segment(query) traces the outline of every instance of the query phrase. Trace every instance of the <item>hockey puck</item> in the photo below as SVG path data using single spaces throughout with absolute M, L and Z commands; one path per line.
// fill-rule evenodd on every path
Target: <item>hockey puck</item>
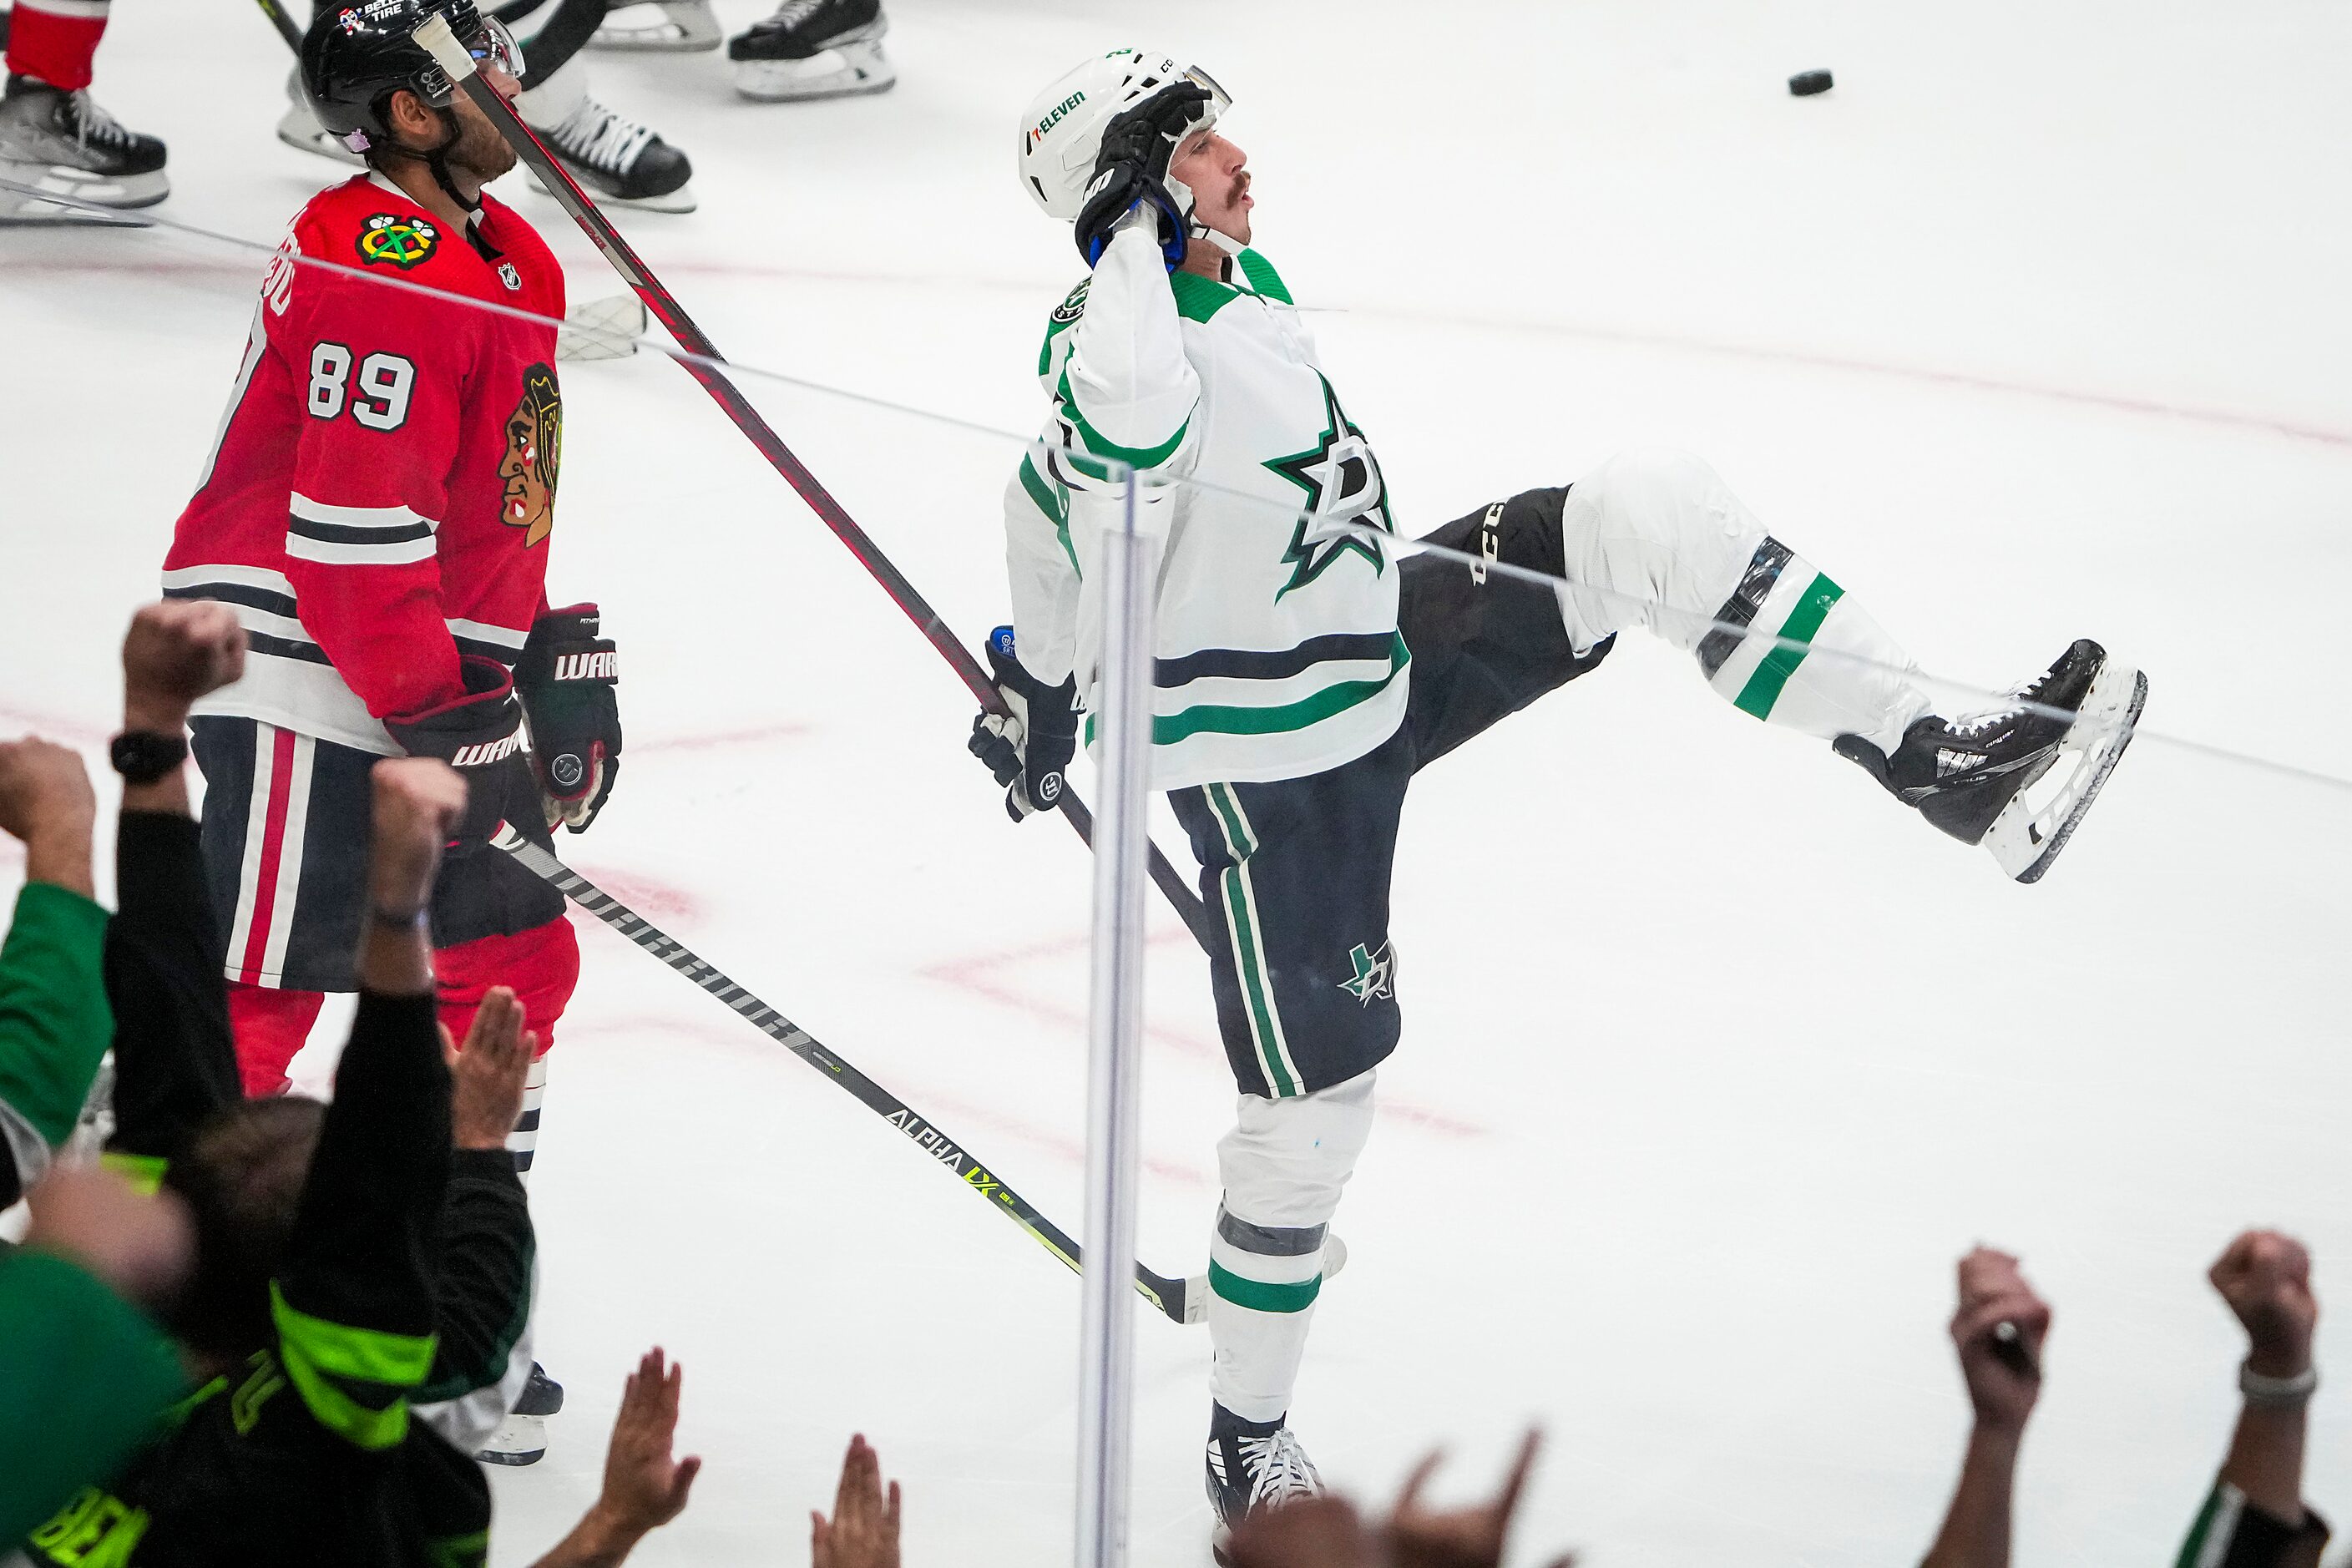
M 1791 96 L 1812 96 L 1828 91 L 1833 85 L 1832 74 L 1827 70 L 1810 70 L 1796 74 L 1789 79 L 1788 86 Z

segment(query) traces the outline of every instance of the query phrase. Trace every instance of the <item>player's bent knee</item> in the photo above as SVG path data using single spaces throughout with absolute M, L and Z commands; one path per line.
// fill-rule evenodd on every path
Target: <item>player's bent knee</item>
M 1701 516 L 1712 521 L 1727 491 L 1719 476 L 1701 457 L 1675 447 L 1640 446 L 1619 450 L 1575 485 L 1575 492 L 1595 506 L 1612 527 L 1652 537 L 1670 537 Z
M 1341 1084 L 1308 1095 L 1278 1099 L 1244 1096 L 1237 1125 L 1219 1144 L 1220 1173 L 1229 1211 L 1259 1225 L 1309 1225 L 1328 1218 L 1369 1138 L 1373 1117 L 1375 1071 L 1369 1071 Z

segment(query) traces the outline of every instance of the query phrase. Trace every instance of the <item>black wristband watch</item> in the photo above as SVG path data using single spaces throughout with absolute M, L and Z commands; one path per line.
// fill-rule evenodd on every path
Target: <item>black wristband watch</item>
M 114 737 L 109 748 L 111 766 L 131 785 L 151 785 L 170 774 L 188 758 L 189 749 L 184 733 L 168 735 L 152 731 L 128 731 Z

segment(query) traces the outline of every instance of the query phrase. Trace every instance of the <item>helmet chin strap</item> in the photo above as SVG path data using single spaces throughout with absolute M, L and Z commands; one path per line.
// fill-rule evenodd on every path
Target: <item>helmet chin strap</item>
M 1232 256 L 1238 256 L 1246 247 L 1244 241 L 1208 226 L 1195 217 L 1187 227 L 1191 238 L 1206 240 Z
M 453 110 L 435 106 L 433 110 L 443 126 L 443 136 L 434 146 L 421 152 L 394 141 L 393 147 L 400 154 L 424 163 L 439 188 L 463 211 L 471 214 L 480 211 L 479 195 L 470 199 L 459 192 L 450 175 L 447 165 L 447 154 L 461 139 L 462 130 Z

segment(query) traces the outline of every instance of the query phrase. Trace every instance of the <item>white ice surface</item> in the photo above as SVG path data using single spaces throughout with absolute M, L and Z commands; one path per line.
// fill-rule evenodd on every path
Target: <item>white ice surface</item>
M 1688 445 L 1940 674 L 2000 684 L 2090 634 L 2152 671 L 2147 731 L 2050 881 L 2022 889 L 1887 804 L 1858 772 L 1711 701 L 1682 658 L 1644 644 L 1433 770 L 1415 787 L 1396 880 L 1407 1043 L 1382 1076 L 1388 1110 L 1339 1219 L 1354 1260 L 1323 1299 L 1296 1423 L 1329 1479 L 1377 1499 L 1434 1442 L 1456 1495 L 1485 1485 L 1525 1421 L 1552 1436 L 1518 1553 L 1577 1544 L 1591 1564 L 1886 1564 L 1924 1549 L 1955 1468 L 1965 1413 L 1943 1336 L 1953 1258 L 1979 1237 L 2020 1251 L 2059 1313 L 2021 1497 L 2021 1563 L 2158 1562 L 2178 1539 L 2225 1442 L 2238 1335 L 2200 1276 L 2234 1229 L 2274 1223 L 2313 1243 L 2326 1301 L 2311 1495 L 2352 1511 L 2352 1152 L 2343 1011 L 2352 795 L 2163 744 L 2176 735 L 2352 774 L 2341 671 L 2352 543 L 2352 221 L 2344 202 L 2352 20 L 2316 2 L 1582 5 L 891 0 L 894 93 L 812 107 L 738 102 L 712 56 L 598 61 L 597 90 L 691 151 L 702 210 L 623 226 L 733 357 L 1017 431 L 1034 426 L 1042 319 L 1080 270 L 1007 170 L 1021 105 L 1081 54 L 1134 39 L 1199 58 L 1237 95 L 1228 131 L 1254 154 L 1261 242 L 1294 285 L 1413 532 L 1641 439 Z M 970 704 L 923 643 L 677 368 L 649 357 L 570 369 L 556 595 L 598 597 L 626 652 L 630 750 L 614 805 L 566 854 L 938 1121 L 1075 1230 L 1087 863 L 1058 826 L 1011 827 L 962 748 Z M 854 1429 L 908 1486 L 909 1563 L 1010 1568 L 1067 1555 L 1076 1291 L 1062 1268 L 853 1102 L 651 961 L 588 923 L 585 977 L 558 1046 L 533 1194 L 546 1271 L 541 1353 L 572 1397 L 545 1464 L 498 1477 L 497 1563 L 529 1563 L 591 1500 L 624 1370 L 655 1342 L 688 1367 L 683 1445 L 710 1461 L 691 1508 L 639 1561 L 793 1563 Z M 236 363 L 260 258 L 160 235 L 0 232 L 0 731 L 104 735 L 120 627 L 153 577 Z M 173 144 L 173 216 L 269 242 L 331 169 L 270 140 L 286 62 L 260 19 L 234 7 L 127 4 L 100 58 L 102 100 Z M 1009 446 L 811 395 L 759 390 L 778 427 L 968 638 L 1003 618 L 997 499 Z M 1144 1255 L 1170 1272 L 1200 1267 L 1228 1096 L 1198 961 L 1171 921 L 1154 955 Z M 1202 1560 L 1203 1334 L 1141 1324 L 1134 1560 Z M 586 297 L 616 287 L 551 203 L 522 192 Z M 1835 91 L 1796 101 L 1782 79 L 1826 65 Z

